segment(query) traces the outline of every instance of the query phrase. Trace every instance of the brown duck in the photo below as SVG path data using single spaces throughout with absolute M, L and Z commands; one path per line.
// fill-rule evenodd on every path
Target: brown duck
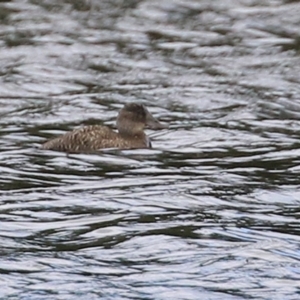
M 118 133 L 108 127 L 99 125 L 86 126 L 72 131 L 48 141 L 42 145 L 42 149 L 47 149 L 72 153 L 85 152 L 90 152 L 105 148 L 118 148 L 122 149 L 145 148 L 151 148 L 151 142 L 144 132 L 144 128 L 147 127 L 153 129 L 162 129 L 167 127 L 154 118 L 144 105 L 133 103 L 127 103 L 119 112 L 117 119 L 117 125 Z

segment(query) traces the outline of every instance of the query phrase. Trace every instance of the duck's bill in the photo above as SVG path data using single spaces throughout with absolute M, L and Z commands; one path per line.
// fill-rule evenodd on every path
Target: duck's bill
M 168 126 L 164 124 L 161 123 L 156 119 L 147 111 L 146 120 L 146 127 L 152 129 L 164 129 L 168 128 Z

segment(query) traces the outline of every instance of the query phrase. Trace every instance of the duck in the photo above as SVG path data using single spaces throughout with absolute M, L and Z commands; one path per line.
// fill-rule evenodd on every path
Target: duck
M 155 118 L 152 115 L 144 105 L 133 102 L 129 103 L 125 104 L 118 114 L 116 124 L 117 132 L 106 126 L 98 125 L 90 125 L 75 129 L 62 135 L 46 141 L 40 148 L 44 150 L 51 150 L 72 153 L 77 153 L 92 152 L 107 148 L 131 149 L 144 148 L 153 148 L 149 137 L 145 134 L 144 130 L 146 127 L 152 129 L 163 129 L 168 127 L 161 123 Z

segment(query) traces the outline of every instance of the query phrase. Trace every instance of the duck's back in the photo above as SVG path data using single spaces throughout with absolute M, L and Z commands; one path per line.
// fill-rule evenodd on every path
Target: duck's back
M 91 152 L 106 148 L 118 148 L 122 149 L 143 148 L 151 148 L 151 144 L 144 133 L 142 131 L 140 134 L 131 136 L 123 137 L 119 134 L 108 127 L 104 126 L 96 125 L 87 126 L 74 130 L 56 138 L 52 139 L 48 141 L 42 145 L 42 149 L 46 149 L 50 150 L 61 151 L 71 153 L 87 152 Z
M 119 147 L 119 144 L 122 142 L 118 134 L 109 128 L 105 126 L 95 125 L 87 126 L 74 130 L 56 138 L 52 139 L 48 141 L 42 145 L 42 149 L 46 149 L 59 151 L 70 152 L 80 152 L 95 151 L 104 148 L 108 148 Z

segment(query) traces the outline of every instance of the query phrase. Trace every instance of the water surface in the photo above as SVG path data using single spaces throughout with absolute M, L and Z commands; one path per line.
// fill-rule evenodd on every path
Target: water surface
M 0 146 L 0 212 L 1 216 L 0 299 L 200 299 L 221 300 L 256 299 L 298 299 L 300 274 L 299 225 L 300 210 L 299 155 L 300 110 L 299 5 L 297 1 L 204 1 L 180 0 L 108 1 L 1 1 L 0 6 Z M 149 133 L 155 148 L 147 150 L 108 150 L 97 155 L 60 153 L 40 150 L 39 146 L 47 139 L 86 124 L 102 124 L 114 127 L 118 110 L 129 101 L 141 102 L 161 121 L 169 124 L 169 129 Z

